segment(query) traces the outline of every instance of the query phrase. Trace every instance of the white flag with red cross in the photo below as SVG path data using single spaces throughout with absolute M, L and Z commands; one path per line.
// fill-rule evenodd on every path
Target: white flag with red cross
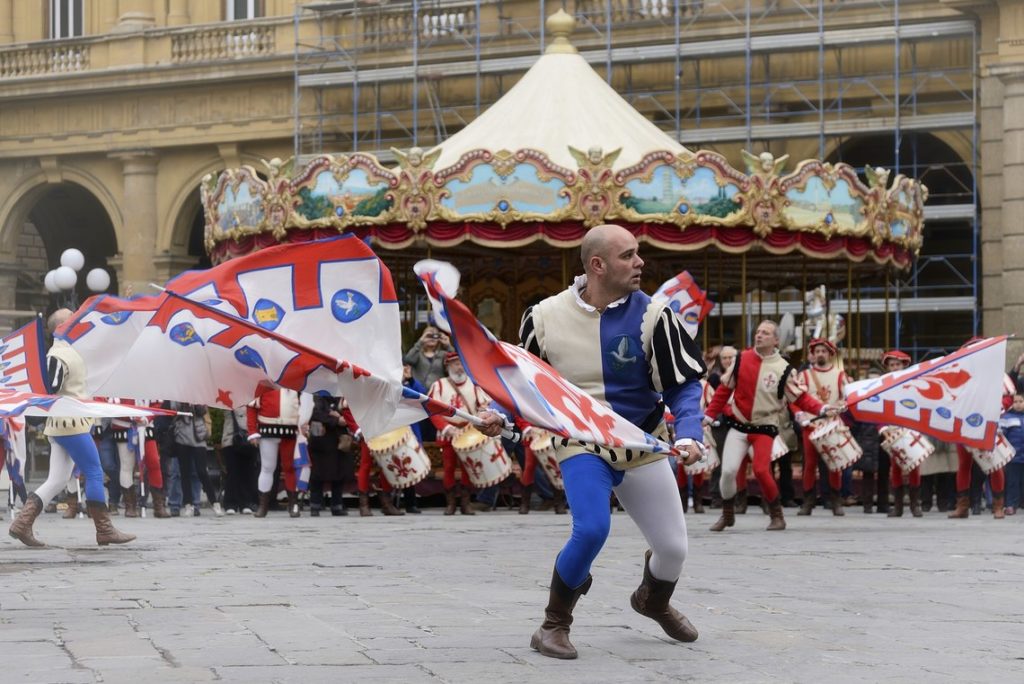
M 853 416 L 859 421 L 904 426 L 942 440 L 987 451 L 994 448 L 1002 403 L 1006 335 L 981 340 L 945 356 L 920 363 L 911 367 L 876 378 L 849 383 L 843 387 L 846 401 Z

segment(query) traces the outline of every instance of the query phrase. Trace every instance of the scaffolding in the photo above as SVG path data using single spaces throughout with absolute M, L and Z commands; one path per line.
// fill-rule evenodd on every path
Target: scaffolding
M 298 159 L 321 153 L 370 152 L 387 162 L 390 148 L 439 145 L 503 95 L 545 48 L 544 18 L 560 6 L 574 14 L 578 23 L 573 40 L 583 57 L 638 110 L 691 149 L 710 148 L 736 159 L 740 148 L 850 163 L 861 172 L 868 163 L 922 180 L 930 188 L 924 251 L 908 271 L 834 292 L 838 306 L 867 313 L 867 336 L 881 337 L 872 325 L 884 326 L 884 345 L 905 347 L 920 358 L 947 349 L 980 330 L 977 83 L 978 25 L 974 20 L 932 0 L 584 0 L 526 2 L 514 0 L 414 0 L 410 2 L 351 1 L 302 4 L 295 13 L 295 153 Z M 720 310 L 728 317 L 739 313 L 728 303 Z M 770 304 L 772 314 L 793 303 Z M 942 326 L 930 320 L 942 311 Z

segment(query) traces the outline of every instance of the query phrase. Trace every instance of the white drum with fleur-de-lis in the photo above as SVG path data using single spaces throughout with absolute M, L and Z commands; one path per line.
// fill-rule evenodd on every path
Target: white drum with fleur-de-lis
M 549 431 L 537 428 L 533 428 L 530 433 L 529 447 L 537 461 L 545 473 L 550 484 L 557 490 L 564 490 L 564 484 L 560 468 L 557 461 L 555 445 L 556 436 Z
M 430 471 L 431 465 L 429 457 L 423 449 L 410 428 L 405 426 L 368 440 L 367 447 L 388 483 L 395 489 L 403 489 L 413 486 L 426 478 Z
M 472 485 L 478 488 L 486 488 L 502 482 L 511 472 L 511 461 L 505 453 L 498 438 L 487 437 L 470 425 L 458 433 L 452 441 L 452 447 L 466 472 Z
M 935 448 L 933 444 L 918 432 L 907 428 L 896 426 L 886 426 L 879 431 L 882 439 L 881 448 L 886 451 L 904 474 L 908 474 L 923 463 L 934 452 Z
M 1016 453 L 1014 448 L 1000 431 L 997 435 L 994 447 L 991 451 L 983 451 L 975 448 L 967 447 L 967 451 L 971 454 L 974 460 L 986 475 L 987 475 L 1003 467 L 1013 459 Z
M 831 472 L 839 472 L 851 465 L 861 458 L 863 452 L 860 446 L 854 439 L 848 426 L 840 418 L 831 418 L 815 429 L 810 435 L 809 439 Z

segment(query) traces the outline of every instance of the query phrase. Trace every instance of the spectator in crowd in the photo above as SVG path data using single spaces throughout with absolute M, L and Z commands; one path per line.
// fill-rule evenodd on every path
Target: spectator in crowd
M 251 514 L 255 508 L 257 499 L 258 449 L 248 442 L 246 430 L 246 407 L 242 406 L 233 410 L 222 410 L 224 418 L 221 442 L 221 448 L 226 471 L 224 479 L 224 497 L 223 506 L 227 514 L 232 515 L 238 513 Z
M 204 489 L 208 499 L 218 516 L 224 514 L 218 496 L 211 482 L 206 465 L 207 439 L 209 431 L 206 421 L 207 410 L 205 406 L 194 404 L 171 402 L 171 409 L 192 415 L 176 415 L 173 420 L 173 448 L 177 458 L 184 506 L 183 511 L 186 516 L 200 516 L 201 493 Z
M 310 512 L 313 517 L 319 516 L 323 506 L 325 485 L 330 491 L 331 515 L 344 517 L 348 513 L 343 502 L 343 491 L 345 484 L 354 478 L 355 466 L 355 451 L 358 447 L 352 433 L 354 423 L 350 412 L 341 399 L 334 397 L 314 396 L 310 426 L 309 447 L 312 464 L 310 487 Z
M 1006 496 L 1004 514 L 1009 515 L 1014 515 L 1019 507 L 1024 496 L 1024 394 L 1019 392 L 1014 394 L 1011 407 L 1002 417 L 1000 423 L 1005 436 L 1017 452 L 1011 462 L 1005 466 L 1005 486 Z

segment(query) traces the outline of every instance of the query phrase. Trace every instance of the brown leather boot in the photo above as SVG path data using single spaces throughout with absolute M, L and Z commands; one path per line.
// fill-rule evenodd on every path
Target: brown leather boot
M 301 510 L 298 501 L 298 495 L 296 491 L 287 491 L 287 502 L 289 517 L 294 518 L 301 517 Z
M 545 611 L 545 619 L 541 626 L 531 637 L 531 648 L 548 657 L 563 659 L 574 659 L 578 657 L 577 651 L 569 640 L 570 627 L 573 621 L 572 612 L 580 597 L 588 591 L 592 584 L 592 577 L 588 576 L 582 585 L 574 589 L 567 586 L 554 569 L 549 594 L 549 601 Z
M 844 516 L 843 503 L 839 489 L 830 489 L 830 507 L 834 516 Z
M 446 507 L 444 513 L 447 517 L 455 514 L 457 505 L 454 488 L 445 490 L 446 502 Z
M 645 555 L 645 565 L 642 583 L 631 596 L 630 603 L 634 610 L 640 614 L 654 619 L 670 637 L 682 642 L 692 642 L 697 640 L 698 632 L 689 620 L 670 605 L 669 601 L 678 581 L 665 581 L 654 578 L 649 569 L 649 562 L 653 551 L 648 550 Z
M 155 518 L 170 518 L 171 516 L 166 504 L 166 496 L 162 488 L 152 488 L 150 490 L 153 502 L 153 510 Z
M 271 493 L 269 492 L 259 492 L 258 508 L 254 514 L 254 518 L 264 518 L 268 515 L 270 503 Z
M 970 514 L 970 506 L 969 491 L 958 491 L 956 497 L 956 501 L 954 510 L 948 513 L 947 518 L 953 519 L 956 518 L 968 518 Z
M 126 518 L 136 518 L 140 517 L 140 513 L 136 494 L 136 490 L 134 486 L 127 488 L 122 488 L 122 500 L 124 501 Z
M 470 495 L 470 491 L 464 486 L 460 488 L 459 501 L 459 509 L 461 514 L 466 515 L 475 515 L 475 511 L 472 506 Z
M 863 512 L 866 514 L 872 514 L 873 510 L 873 503 L 875 492 L 875 481 L 873 477 L 869 478 L 861 479 L 861 500 L 863 507 Z M 869 475 L 869 473 L 864 474 Z
M 371 517 L 373 514 L 369 504 L 369 493 L 360 491 L 359 494 L 359 515 L 362 517 Z
M 904 510 L 904 486 L 900 485 L 893 489 L 893 496 L 894 498 L 892 508 L 886 517 L 902 517 Z
M 797 515 L 800 516 L 810 516 L 815 506 L 816 494 L 813 490 L 809 492 L 805 490 L 804 494 L 804 498 Z
M 35 538 L 33 532 L 33 525 L 38 516 L 42 513 L 44 506 L 42 501 L 38 495 L 30 493 L 26 502 L 9 528 L 9 535 L 30 547 L 45 547 L 44 543 Z
M 532 493 L 533 485 L 525 485 L 522 489 L 521 499 L 518 513 L 522 515 L 530 514 L 530 504 Z
M 746 514 L 748 506 L 747 497 L 747 489 L 739 489 L 734 498 L 735 503 L 734 506 L 734 514 L 738 515 L 741 514 Z
M 913 517 L 923 517 L 923 513 L 921 505 L 921 486 L 914 487 L 912 485 L 909 489 L 910 510 Z
M 401 510 L 394 505 L 391 494 L 390 492 L 379 492 L 378 496 L 380 501 L 382 513 L 386 516 L 400 516 L 405 515 L 405 511 Z
M 993 515 L 994 519 L 1005 519 L 1004 496 L 1003 492 L 998 494 L 993 494 Z
M 784 519 L 783 511 L 781 503 L 781 496 L 777 496 L 774 500 L 768 503 L 770 522 L 766 529 L 768 531 L 781 531 L 786 529 L 786 523 Z
M 79 511 L 79 502 L 77 493 L 69 493 L 66 498 L 66 508 L 62 516 L 63 519 L 72 519 L 76 517 Z
M 699 492 L 695 488 L 694 493 L 692 510 L 694 514 L 705 514 L 705 509 L 703 503 L 702 498 Z
M 556 489 L 555 488 L 553 498 L 553 509 L 555 514 L 566 514 L 567 510 L 566 502 L 566 498 L 564 490 Z
M 122 544 L 130 542 L 136 539 L 135 535 L 123 533 L 116 529 L 110 519 L 110 514 L 106 505 L 102 502 L 87 501 L 86 506 L 93 520 L 96 531 L 96 540 L 98 545 L 103 546 L 111 544 Z
M 718 521 L 710 527 L 710 531 L 718 532 L 722 531 L 727 527 L 732 527 L 735 523 L 735 497 L 731 497 L 727 499 L 723 499 L 722 508 L 722 513 Z

